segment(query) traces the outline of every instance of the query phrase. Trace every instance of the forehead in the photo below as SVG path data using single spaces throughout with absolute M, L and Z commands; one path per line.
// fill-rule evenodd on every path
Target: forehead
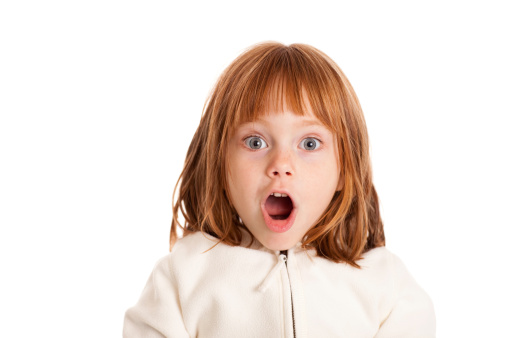
M 279 111 L 275 112 L 269 112 L 262 115 L 257 116 L 257 118 L 251 121 L 245 121 L 244 124 L 253 123 L 267 124 L 272 123 L 278 123 L 286 120 L 303 127 L 310 126 L 320 126 L 325 127 L 323 123 L 310 111 L 303 114 L 297 114 L 291 111 Z
M 271 102 L 263 107 L 265 108 L 255 111 L 251 111 L 245 114 L 238 113 L 233 128 L 237 128 L 254 123 L 257 124 L 283 123 L 285 120 L 302 127 L 315 126 L 323 127 L 329 130 L 334 130 L 333 126 L 329 126 L 329 121 L 321 116 L 316 115 L 307 100 L 304 100 L 303 104 L 298 107 L 292 107 L 286 103 L 288 102 L 284 100 L 277 103 Z

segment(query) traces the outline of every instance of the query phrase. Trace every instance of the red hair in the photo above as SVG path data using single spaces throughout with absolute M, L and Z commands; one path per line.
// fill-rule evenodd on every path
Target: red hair
M 358 267 L 356 262 L 363 253 L 373 248 L 386 245 L 377 194 L 373 185 L 366 125 L 359 102 L 351 85 L 339 67 L 325 54 L 313 47 L 301 44 L 287 46 L 277 43 L 261 43 L 250 48 L 233 61 L 220 77 L 209 98 L 199 125 L 188 150 L 184 167 L 173 194 L 179 193 L 173 201 L 173 217 L 170 240 L 171 249 L 177 239 L 177 226 L 183 228 L 183 236 L 199 231 L 212 235 L 228 245 L 240 245 L 242 238 L 242 229 L 248 230 L 241 222 L 228 196 L 227 179 L 227 143 L 239 124 L 248 121 L 253 121 L 269 111 L 280 111 L 286 108 L 298 115 L 304 115 L 307 107 L 311 108 L 317 119 L 336 135 L 340 165 L 344 182 L 343 189 L 335 194 L 326 210 L 314 226 L 303 236 L 302 243 L 303 248 L 315 248 L 318 255 L 336 262 L 344 262 Z M 183 225 L 177 220 L 180 211 L 184 219 Z

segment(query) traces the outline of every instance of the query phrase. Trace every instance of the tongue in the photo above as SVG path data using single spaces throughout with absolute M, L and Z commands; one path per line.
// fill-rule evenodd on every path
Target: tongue
M 271 216 L 280 216 L 289 215 L 293 209 L 292 200 L 288 197 L 279 197 L 269 196 L 266 202 L 265 206 L 267 213 Z

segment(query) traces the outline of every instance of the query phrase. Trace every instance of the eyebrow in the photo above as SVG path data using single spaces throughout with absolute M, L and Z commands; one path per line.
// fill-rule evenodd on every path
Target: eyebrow
M 305 126 L 319 126 L 326 127 L 318 120 L 314 119 L 308 120 L 306 119 L 302 121 L 302 124 Z

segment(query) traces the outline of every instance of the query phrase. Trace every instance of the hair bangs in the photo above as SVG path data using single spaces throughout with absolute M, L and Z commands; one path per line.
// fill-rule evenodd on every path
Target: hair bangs
M 334 68 L 320 61 L 316 55 L 312 57 L 298 48 L 298 44 L 287 47 L 278 45 L 272 46 L 268 44 L 265 48 L 274 48 L 257 62 L 241 65 L 241 70 L 235 79 L 237 84 L 230 88 L 242 88 L 229 94 L 238 96 L 229 98 L 235 103 L 228 112 L 232 130 L 240 124 L 257 120 L 264 115 L 289 111 L 300 116 L 313 113 L 320 122 L 333 132 L 337 133 L 337 119 L 340 114 L 339 98 L 335 89 L 340 87 L 338 82 L 339 76 Z

